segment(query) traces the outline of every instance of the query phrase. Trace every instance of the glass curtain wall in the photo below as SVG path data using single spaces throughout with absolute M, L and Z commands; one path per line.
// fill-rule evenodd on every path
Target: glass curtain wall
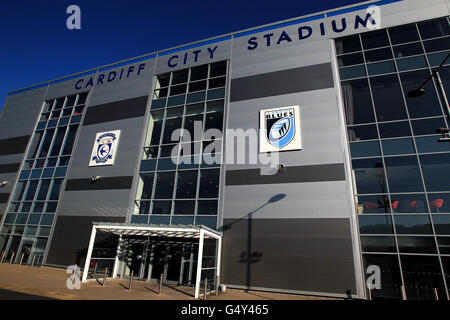
M 41 265 L 53 223 L 63 183 L 69 163 L 77 131 L 82 118 L 88 93 L 87 92 L 50 100 L 45 102 L 35 131 L 29 147 L 6 215 L 0 230 L 0 248 L 4 261 L 26 264 Z
M 435 79 L 431 80 L 423 87 L 426 92 L 422 97 L 408 98 L 408 92 L 418 87 L 448 55 L 450 46 L 450 29 L 448 19 L 442 18 L 335 39 L 352 164 L 355 196 L 364 265 L 378 265 L 381 269 L 381 289 L 371 291 L 372 298 L 402 298 L 402 285 L 407 299 L 448 299 L 450 260 L 450 142 L 437 142 L 441 135 L 435 130 L 449 127 L 445 101 L 450 89 L 450 59 L 439 73 L 444 89 L 440 89 Z
M 227 60 L 159 75 L 156 78 L 156 85 L 154 89 L 146 140 L 140 168 L 140 174 L 133 214 L 131 218 L 131 223 L 172 224 L 202 224 L 216 229 L 217 222 L 218 204 L 222 149 L 222 138 L 221 133 L 223 129 L 226 85 L 227 81 Z

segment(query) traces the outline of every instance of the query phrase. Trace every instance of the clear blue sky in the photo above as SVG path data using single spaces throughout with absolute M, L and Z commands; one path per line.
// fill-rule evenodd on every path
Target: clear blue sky
M 75 0 L 68 1 L 64 0 L 3 0 L 0 4 L 0 108 L 2 107 L 8 92 L 17 89 L 55 78 L 124 59 L 198 40 L 307 14 L 361 2 L 361 0 L 328 0 L 294 1 L 276 0 L 272 1 L 226 0 L 207 1 L 201 0 L 172 1 L 130 0 L 123 1 Z M 67 30 L 66 25 L 66 8 L 73 3 L 81 7 L 81 30 Z

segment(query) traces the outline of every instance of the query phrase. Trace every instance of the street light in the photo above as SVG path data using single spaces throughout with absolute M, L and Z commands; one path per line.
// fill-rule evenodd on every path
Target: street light
M 440 95 L 445 104 L 448 120 L 450 122 L 450 110 L 449 103 L 447 99 L 440 75 L 438 73 L 450 56 L 450 52 L 437 68 L 433 70 L 432 74 L 418 87 L 408 92 L 408 98 L 416 98 L 421 96 L 427 93 L 423 87 L 430 79 L 435 78 Z M 450 129 L 444 128 L 437 129 L 437 133 L 441 133 L 443 137 L 437 140 L 439 142 L 443 142 L 447 141 L 450 142 Z

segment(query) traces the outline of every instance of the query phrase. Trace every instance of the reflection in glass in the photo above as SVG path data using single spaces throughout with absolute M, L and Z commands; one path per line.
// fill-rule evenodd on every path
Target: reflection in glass
M 381 195 L 376 195 L 364 196 L 358 195 L 356 204 L 359 214 L 378 214 L 389 213 L 391 212 L 388 195 L 386 193 Z
M 424 194 L 391 194 L 391 203 L 394 213 L 427 213 L 429 212 L 428 208 L 427 201 Z
M 369 159 L 352 160 L 352 164 L 354 172 L 356 185 L 358 194 L 386 193 L 386 183 L 383 164 L 381 158 L 373 158 Z
M 387 75 L 385 76 L 374 77 L 370 79 L 374 101 L 377 117 L 379 122 L 385 121 L 405 119 L 407 118 L 403 97 L 397 75 Z
M 399 251 L 403 253 L 426 253 L 435 254 L 437 253 L 436 248 L 435 241 L 433 237 L 413 237 L 401 236 L 397 238 L 398 241 Z
M 430 220 L 428 215 L 397 215 L 394 216 L 396 231 L 400 234 L 432 234 L 432 230 Z
M 423 191 L 423 187 L 416 156 L 404 156 L 400 157 L 386 157 L 385 162 L 390 192 L 419 192 Z
M 348 136 L 350 141 L 356 141 L 365 140 L 378 139 L 378 135 L 376 125 L 365 125 L 363 126 L 348 126 L 347 131 L 348 129 Z
M 394 252 L 396 251 L 396 247 L 394 237 L 367 236 L 361 236 L 361 248 L 362 252 Z
M 359 215 L 358 217 L 360 233 L 363 234 L 392 234 L 393 232 L 391 216 L 389 215 Z
M 446 153 L 447 154 L 443 154 L 421 155 L 420 158 L 426 187 L 428 191 L 450 191 L 450 154 Z
M 382 140 L 382 142 L 383 152 L 385 156 L 391 155 L 404 154 L 411 154 L 415 153 L 415 149 L 413 144 L 413 140 L 411 138 L 408 138 L 404 139 L 398 139 Z
M 348 81 L 342 82 L 342 89 L 344 101 L 345 108 L 346 120 L 348 125 L 364 123 L 374 122 L 375 120 L 373 112 L 372 102 L 370 94 L 369 87 L 367 79 L 358 80 Z

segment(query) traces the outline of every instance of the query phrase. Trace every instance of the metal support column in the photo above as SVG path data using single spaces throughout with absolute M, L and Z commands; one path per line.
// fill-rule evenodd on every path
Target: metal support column
M 89 266 L 92 254 L 93 247 L 95 242 L 96 232 L 96 227 L 94 224 L 92 228 L 90 240 L 87 253 L 85 264 L 83 272 L 82 282 L 86 282 L 89 270 Z
M 202 265 L 203 252 L 204 238 L 204 232 L 203 228 L 200 232 L 199 245 L 198 252 L 197 271 L 196 277 L 195 294 L 195 298 L 198 299 L 199 297 L 200 285 L 200 281 Z
M 116 254 L 113 268 L 112 277 L 112 278 L 116 278 L 120 262 L 119 260 L 119 256 L 121 249 L 121 247 L 122 235 L 120 235 L 118 240 L 118 244 L 116 250 Z

